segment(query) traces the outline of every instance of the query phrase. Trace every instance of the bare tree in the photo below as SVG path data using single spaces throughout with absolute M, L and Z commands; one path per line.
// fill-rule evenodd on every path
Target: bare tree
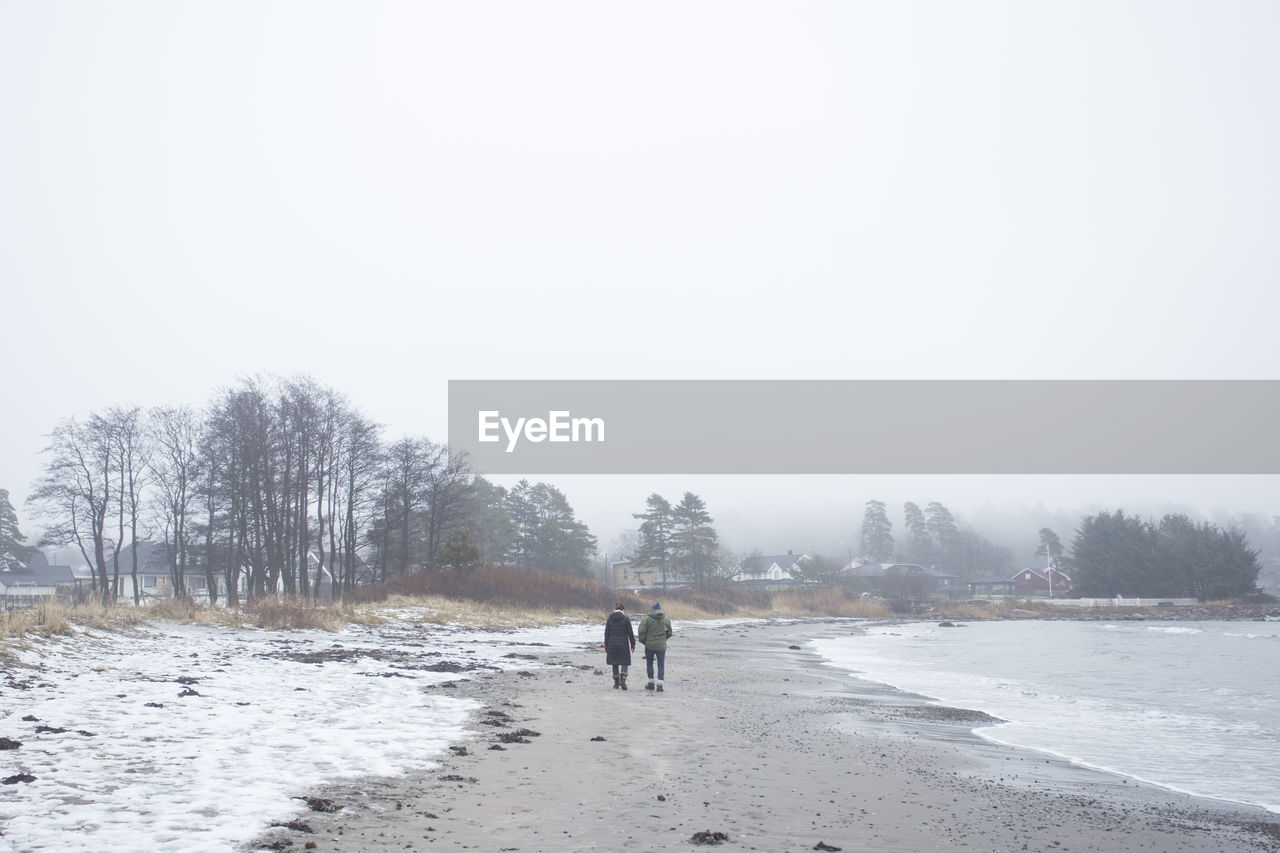
M 107 573 L 107 539 L 105 526 L 112 499 L 114 444 L 108 420 L 92 414 L 86 423 L 79 423 L 73 418 L 63 422 L 50 435 L 50 443 L 44 452 L 47 457 L 42 474 L 28 500 L 49 521 L 41 545 L 75 545 L 90 568 L 92 587 L 96 597 L 103 598 L 113 594 Z
M 119 590 L 119 555 L 123 547 L 127 527 L 130 547 L 131 561 L 130 569 L 135 606 L 142 602 L 142 590 L 138 578 L 139 548 L 138 530 L 141 514 L 142 494 L 146 484 L 149 455 L 149 448 L 140 409 L 136 407 L 125 409 L 109 408 L 106 418 L 113 445 L 114 461 L 119 482 L 116 501 L 118 512 L 118 531 L 113 557 L 115 576 L 114 589 Z
M 163 534 L 175 595 L 184 596 L 188 594 L 186 575 L 190 564 L 192 519 L 203 470 L 200 449 L 200 424 L 190 408 L 162 408 L 151 410 L 148 426 L 153 451 L 149 466 L 155 489 L 156 514 Z M 210 588 L 211 603 L 216 595 L 215 586 Z
M 451 453 L 448 447 L 424 441 L 427 464 L 424 483 L 425 515 L 425 556 L 427 564 L 434 564 L 438 552 L 448 531 L 460 524 L 467 506 L 467 498 L 472 488 L 472 476 L 466 453 Z
M 342 551 L 340 591 L 350 590 L 356 585 L 357 546 L 359 539 L 359 523 L 367 518 L 371 503 L 369 499 L 381 454 L 378 442 L 378 427 L 362 418 L 358 413 L 348 411 L 341 432 L 339 477 L 335 481 L 339 486 L 342 496 L 342 525 L 338 546 Z

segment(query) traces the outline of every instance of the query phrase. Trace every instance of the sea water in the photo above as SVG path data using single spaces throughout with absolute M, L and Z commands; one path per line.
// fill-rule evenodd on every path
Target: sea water
M 1032 749 L 1185 793 L 1260 806 L 1280 814 L 1280 624 L 1260 622 L 1157 622 L 999 621 L 958 623 L 961 627 L 941 627 L 935 622 L 870 627 L 865 634 L 812 641 L 819 655 L 853 675 L 934 699 L 946 705 L 982 711 L 1007 722 L 975 729 L 980 736 L 1004 744 Z

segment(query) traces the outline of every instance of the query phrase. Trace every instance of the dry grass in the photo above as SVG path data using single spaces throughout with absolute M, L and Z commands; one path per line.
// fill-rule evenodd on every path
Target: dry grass
M 819 616 L 824 617 L 886 618 L 892 615 L 888 603 L 875 599 L 868 599 L 847 595 L 843 590 L 833 588 L 786 590 L 773 593 L 771 615 L 794 618 Z
M 332 631 L 340 630 L 346 623 L 341 605 L 330 607 L 307 598 L 272 596 L 258 599 L 246 605 L 241 612 L 248 623 L 266 630 L 290 629 L 295 630 L 314 629 Z
M 485 629 L 511 629 L 603 620 L 603 612 L 576 606 L 556 609 L 527 607 L 499 602 L 483 602 L 470 599 L 428 595 L 409 596 L 401 594 L 394 594 L 379 602 L 345 606 L 345 612 L 352 621 L 366 620 L 365 624 L 392 618 L 418 623 L 444 625 L 460 625 Z
M 205 625 L 236 623 L 240 621 L 236 612 L 195 602 L 189 597 L 154 600 L 146 606 L 145 612 L 147 620 L 160 620 Z
M 20 639 L 29 635 L 44 636 L 62 635 L 71 633 L 71 621 L 68 609 L 55 600 L 42 599 L 33 608 L 8 611 L 0 611 L 0 639 Z
M 437 598 L 474 601 L 514 609 L 560 612 L 574 608 L 593 611 L 611 608 L 618 593 L 592 579 L 574 575 L 534 571 L 510 566 L 486 566 L 467 573 L 446 571 L 420 572 L 397 577 L 385 584 L 355 590 L 345 598 L 349 604 L 375 603 L 398 597 L 414 599 Z

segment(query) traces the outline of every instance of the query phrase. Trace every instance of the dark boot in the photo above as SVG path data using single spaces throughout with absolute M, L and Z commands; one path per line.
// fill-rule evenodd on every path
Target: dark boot
M 659 682 L 656 687 L 656 692 L 663 692 L 664 688 L 662 682 Z
M 619 689 L 621 685 L 620 680 L 620 676 L 617 674 L 613 674 L 613 685 L 614 689 Z
M 651 678 L 647 683 L 644 689 L 652 692 L 655 688 L 655 684 Z
M 623 672 L 620 676 L 621 682 L 621 690 L 628 690 L 626 682 L 627 677 L 627 673 Z

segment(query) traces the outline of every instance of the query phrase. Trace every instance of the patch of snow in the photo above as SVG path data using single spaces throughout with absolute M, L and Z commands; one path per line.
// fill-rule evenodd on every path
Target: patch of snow
M 543 644 L 562 650 L 598 640 L 596 626 L 568 626 L 507 632 L 479 632 L 400 622 L 375 628 L 357 626 L 335 633 L 312 631 L 274 632 L 165 623 L 125 634 L 84 633 L 17 653 L 19 666 L 7 666 L 0 690 L 0 736 L 23 742 L 19 749 L 0 751 L 0 778 L 29 773 L 36 781 L 0 785 L 0 842 L 16 850 L 98 851 L 129 850 L 229 851 L 263 832 L 272 822 L 292 819 L 302 804 L 295 798 L 337 778 L 400 774 L 431 769 L 450 743 L 463 739 L 474 702 L 434 693 L 429 687 L 467 674 L 425 671 L 417 666 L 448 662 L 508 669 L 536 666 L 534 660 L 505 658 L 518 644 Z M 66 731 L 36 732 L 39 725 Z

